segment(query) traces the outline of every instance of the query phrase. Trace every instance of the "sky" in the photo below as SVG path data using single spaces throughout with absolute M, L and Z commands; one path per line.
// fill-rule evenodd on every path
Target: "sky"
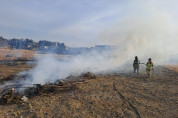
M 110 40 L 110 38 L 116 40 L 116 38 L 112 38 L 116 33 L 118 34 L 122 32 L 119 28 L 126 30 L 134 29 L 133 24 L 137 27 L 139 23 L 144 24 L 141 20 L 150 19 L 152 22 L 155 18 L 157 23 L 162 22 L 164 25 L 166 22 L 169 26 L 169 31 L 172 36 L 178 37 L 178 0 L 0 0 L 0 36 L 10 39 L 11 38 L 27 38 L 32 39 L 36 41 L 43 40 L 56 41 L 65 43 L 67 46 L 76 47 L 93 46 L 97 44 L 110 44 L 114 45 L 115 41 Z M 138 20 L 139 22 L 136 26 L 132 20 Z M 162 28 L 162 23 L 158 27 Z M 149 21 L 145 23 L 153 23 Z M 164 26 L 163 29 L 167 29 Z

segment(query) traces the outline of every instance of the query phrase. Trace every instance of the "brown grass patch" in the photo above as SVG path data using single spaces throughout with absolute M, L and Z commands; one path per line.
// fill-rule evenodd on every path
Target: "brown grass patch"
M 34 58 L 36 52 L 34 51 L 19 49 L 12 49 L 4 48 L 0 48 L 0 60 L 14 60 L 20 58 L 28 60 L 30 60 Z
M 135 75 L 131 73 L 120 73 L 104 75 L 96 75 L 92 78 L 87 78 L 92 74 L 84 74 L 78 77 L 72 76 L 70 77 L 72 85 L 75 85 L 75 89 L 72 89 L 64 91 L 60 91 L 61 87 L 56 87 L 50 86 L 44 89 L 43 94 L 38 95 L 30 98 L 28 103 L 10 105 L 6 106 L 0 106 L 0 116 L 5 117 L 65 117 L 69 117 L 91 118 L 95 117 L 100 118 L 107 117 L 116 118 L 120 117 L 127 118 L 136 118 L 137 116 L 131 107 L 118 95 L 117 91 L 113 89 L 113 83 L 115 83 L 116 87 L 124 97 L 136 107 L 140 114 L 144 118 L 163 118 L 161 117 L 172 118 L 177 117 L 178 103 L 177 101 L 178 97 L 178 85 L 177 87 L 178 79 L 177 72 L 166 68 L 161 66 L 155 68 L 155 73 L 151 78 L 147 78 L 146 73 L 140 73 L 139 75 Z M 52 91 L 45 91 L 50 89 Z M 76 81 L 72 81 L 73 78 Z

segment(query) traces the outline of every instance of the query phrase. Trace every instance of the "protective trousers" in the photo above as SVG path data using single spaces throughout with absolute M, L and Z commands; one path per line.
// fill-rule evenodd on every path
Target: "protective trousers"
M 138 65 L 134 65 L 134 73 L 138 72 L 137 73 L 138 75 L 139 72 L 139 66 Z
M 151 73 L 152 69 L 148 68 L 146 68 L 147 75 L 150 77 L 151 77 Z

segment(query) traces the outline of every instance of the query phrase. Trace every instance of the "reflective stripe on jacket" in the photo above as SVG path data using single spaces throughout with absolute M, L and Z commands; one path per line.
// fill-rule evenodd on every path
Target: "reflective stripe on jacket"
M 151 63 L 147 62 L 146 66 L 148 67 L 146 68 L 152 70 L 153 65 L 154 66 L 152 62 Z

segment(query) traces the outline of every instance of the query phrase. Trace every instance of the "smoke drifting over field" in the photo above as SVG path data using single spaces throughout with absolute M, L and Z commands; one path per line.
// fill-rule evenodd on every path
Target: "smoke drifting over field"
M 172 56 L 178 55 L 178 47 L 177 49 L 178 41 L 178 25 L 176 21 L 177 17 L 173 15 L 169 9 L 170 6 L 166 8 L 163 8 L 165 4 L 169 5 L 169 1 L 168 3 L 164 1 L 164 2 L 160 3 L 155 1 L 139 1 L 135 2 L 130 2 L 126 7 L 131 10 L 127 12 L 126 13 L 121 19 L 116 22 L 111 26 L 104 30 L 99 36 L 100 39 L 105 41 L 111 44 L 116 44 L 118 47 L 117 55 L 118 58 L 122 57 L 123 58 L 123 62 L 130 59 L 131 57 L 132 59 L 137 55 L 141 60 L 142 61 L 147 61 L 147 59 L 151 57 L 156 64 L 161 64 L 168 63 L 170 59 L 174 58 L 176 58 Z M 172 0 L 170 3 L 173 2 Z M 172 59 L 175 60 L 177 59 Z
M 156 19 L 144 19 L 140 18 L 132 19 L 129 18 L 122 21 L 117 24 L 110 29 L 101 34 L 102 38 L 110 41 L 118 45 L 118 58 L 120 58 L 120 56 L 123 56 L 125 61 L 126 60 L 132 57 L 132 58 L 136 55 L 140 57 L 138 58 L 144 59 L 144 60 L 149 58 L 149 57 L 153 58 L 155 62 L 161 64 L 168 60 L 172 56 L 176 54 L 178 54 L 177 48 L 178 42 L 178 40 L 176 40 L 176 33 L 172 27 L 172 25 L 166 17 L 153 17 Z
M 107 53 L 100 54 L 96 52 L 92 52 L 88 54 L 75 56 L 67 60 L 60 61 L 56 59 L 51 55 L 47 55 L 43 57 L 40 58 L 38 63 L 36 67 L 33 69 L 27 72 L 20 73 L 20 75 L 24 75 L 28 74 L 29 75 L 26 80 L 21 83 L 40 84 L 44 84 L 48 82 L 54 82 L 57 80 L 63 79 L 71 75 L 80 75 L 81 73 L 90 72 L 96 73 L 100 73 L 113 70 L 115 68 L 119 66 L 115 64 L 111 54 Z
M 132 63 L 135 56 L 138 56 L 141 62 L 146 62 L 148 58 L 152 58 L 155 65 L 168 63 L 170 59 L 177 63 L 176 58 L 178 57 L 173 55 L 178 55 L 178 47 L 177 49 L 178 41 L 178 31 L 177 17 L 172 15 L 169 10 L 163 8 L 167 2 L 163 3 L 164 4 L 161 8 L 161 5 L 154 1 L 139 1 L 135 2 L 130 2 L 124 7 L 129 9 L 125 12 L 121 18 L 120 16 L 118 20 L 98 34 L 98 38 L 101 39 L 101 43 L 103 41 L 107 42 L 107 44 L 116 45 L 117 49 L 110 52 L 102 53 L 94 52 L 83 55 L 79 55 L 65 61 L 59 61 L 52 57 L 53 56 L 47 55 L 39 60 L 37 65 L 35 68 L 28 72 L 29 76 L 24 83 L 39 84 L 37 83 L 43 84 L 47 82 L 53 82 L 59 79 L 63 79 L 71 75 L 79 75 L 84 72 L 92 72 L 97 73 L 110 72 L 114 70 L 120 70 L 127 62 L 130 66 L 126 68 L 132 68 Z

